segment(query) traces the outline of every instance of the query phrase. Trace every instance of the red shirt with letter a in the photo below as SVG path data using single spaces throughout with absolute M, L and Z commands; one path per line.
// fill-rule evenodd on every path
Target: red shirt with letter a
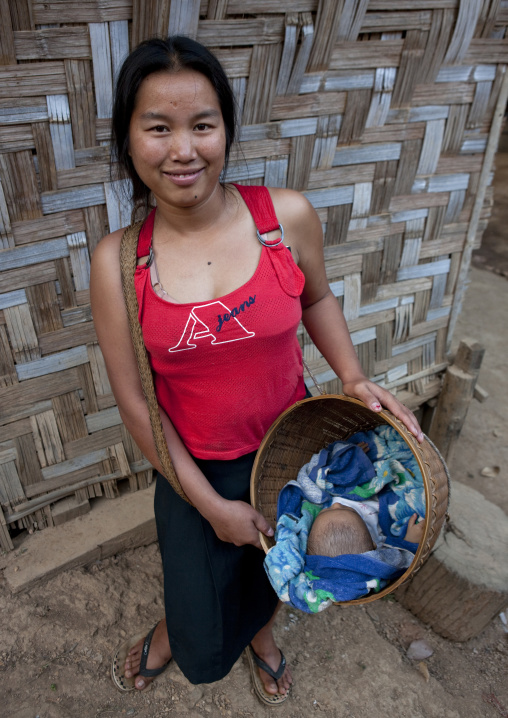
M 153 373 L 158 402 L 166 412 L 191 454 L 201 459 L 233 459 L 257 449 L 272 422 L 287 408 L 305 396 L 301 350 L 297 337 L 297 330 L 302 314 L 300 298 L 304 285 L 304 275 L 294 262 L 290 250 L 281 243 L 276 246 L 264 246 L 255 273 L 243 286 L 220 298 L 205 302 L 179 304 L 168 301 L 156 294 L 151 283 L 149 265 L 139 265 L 134 276 L 139 306 L 139 318 Z M 263 187 L 238 187 L 248 206 L 260 231 L 272 224 L 278 225 L 268 191 Z M 155 209 L 142 226 L 138 244 L 138 257 L 148 256 L 155 215 Z

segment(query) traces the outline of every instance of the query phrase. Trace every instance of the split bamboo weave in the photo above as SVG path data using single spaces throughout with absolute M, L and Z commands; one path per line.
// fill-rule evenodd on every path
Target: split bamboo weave
M 91 498 L 147 487 L 153 477 L 149 466 L 122 425 L 97 342 L 90 311 L 89 270 L 91 253 L 103 235 L 130 223 L 131 208 L 122 200 L 122 182 L 109 172 L 109 142 L 113 81 L 126 54 L 144 38 L 178 32 L 195 37 L 216 52 L 233 83 L 243 130 L 227 176 L 231 181 L 291 187 L 304 192 L 322 219 L 327 273 L 332 291 L 342 306 L 364 371 L 414 409 L 437 395 L 451 335 L 460 309 L 472 251 L 479 243 L 490 212 L 492 167 L 507 96 L 508 4 L 507 0 L 133 0 L 0 0 L 0 547 L 9 551 L 14 532 L 49 527 L 89 510 Z M 340 395 L 341 385 L 301 328 L 299 335 L 306 360 L 327 392 Z
M 407 580 L 423 565 L 436 541 L 447 514 L 450 478 L 445 462 L 432 442 L 426 437 L 421 445 L 397 418 L 387 411 L 377 413 L 370 410 L 361 401 L 345 396 L 321 395 L 298 402 L 281 414 L 268 431 L 257 453 L 251 476 L 251 503 L 275 527 L 277 519 L 277 501 L 280 491 L 288 481 L 295 480 L 301 467 L 309 461 L 313 455 L 334 441 L 346 441 L 354 434 L 360 431 L 368 431 L 386 423 L 396 429 L 412 451 L 421 471 L 425 493 L 426 516 L 424 534 L 412 563 L 402 576 L 380 591 L 352 601 L 347 604 L 371 602 L 390 593 Z M 267 552 L 275 543 L 274 539 L 259 533 L 263 549 Z

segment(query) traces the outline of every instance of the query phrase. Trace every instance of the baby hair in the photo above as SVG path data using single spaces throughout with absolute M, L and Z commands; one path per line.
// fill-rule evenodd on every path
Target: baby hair
M 357 554 L 369 551 L 374 548 L 370 534 L 366 525 L 362 518 L 355 511 L 331 510 L 320 513 L 315 519 L 308 537 L 307 554 L 333 557 L 345 554 Z

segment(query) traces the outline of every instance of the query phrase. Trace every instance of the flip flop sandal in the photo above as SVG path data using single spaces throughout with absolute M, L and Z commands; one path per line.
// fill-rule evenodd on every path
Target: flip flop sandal
M 147 635 L 145 631 L 134 636 L 124 642 L 114 655 L 112 664 L 111 673 L 112 679 L 117 689 L 123 692 L 135 690 L 135 680 L 138 675 L 153 678 L 164 672 L 168 666 L 172 659 L 159 668 L 151 669 L 147 669 L 146 666 L 149 650 L 155 629 L 158 624 L 156 624 Z M 124 673 L 125 669 L 125 661 L 129 652 L 139 641 L 144 639 L 142 651 L 139 671 L 137 675 L 133 677 L 126 677 Z
M 265 671 L 276 681 L 283 675 L 286 665 L 286 660 L 281 650 L 281 660 L 277 671 L 275 671 L 255 653 L 250 644 L 246 649 L 246 653 L 249 665 L 254 690 L 260 701 L 270 706 L 279 705 L 286 701 L 289 696 L 289 691 L 285 694 L 280 693 L 274 694 L 270 694 L 266 692 L 264 685 L 259 674 L 258 667 Z

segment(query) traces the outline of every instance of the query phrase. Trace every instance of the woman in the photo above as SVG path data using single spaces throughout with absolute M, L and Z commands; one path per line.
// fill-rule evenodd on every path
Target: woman
M 300 317 L 314 342 L 343 383 L 344 393 L 362 400 L 376 412 L 386 405 L 422 441 L 422 435 L 415 417 L 389 393 L 367 380 L 359 364 L 341 310 L 325 279 L 321 223 L 309 202 L 299 193 L 284 189 L 243 189 L 222 182 L 236 128 L 233 95 L 223 69 L 211 53 L 194 40 L 178 37 L 143 42 L 126 60 L 118 78 L 113 117 L 113 142 L 119 163 L 132 181 L 134 202 L 148 210 L 151 195 L 157 208 L 148 215 L 139 236 L 135 285 L 144 340 L 149 353 L 164 432 L 177 477 L 192 506 L 179 498 L 161 474 L 129 331 L 121 284 L 119 253 L 123 229 L 102 239 L 92 259 L 91 296 L 96 330 L 122 420 L 142 451 L 158 471 L 154 510 L 163 564 L 166 617 L 148 635 L 131 639 L 118 654 L 113 678 L 121 686 L 142 689 L 174 658 L 186 676 L 195 683 L 216 681 L 226 675 L 246 645 L 256 691 L 263 702 L 276 703 L 285 699 L 293 678 L 271 633 L 278 602 L 264 574 L 259 532 L 271 537 L 273 528 L 249 503 L 249 477 L 256 450 L 275 417 L 306 394 L 296 332 Z M 281 243 L 281 231 L 291 250 Z

